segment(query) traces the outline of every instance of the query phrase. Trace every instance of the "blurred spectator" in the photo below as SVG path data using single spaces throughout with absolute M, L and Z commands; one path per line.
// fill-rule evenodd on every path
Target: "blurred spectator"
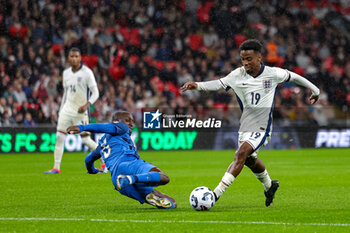
M 4 127 L 8 127 L 15 126 L 16 124 L 16 122 L 11 118 L 9 113 L 6 111 L 5 111 L 2 118 L 1 123 L 2 126 Z
M 113 112 L 118 109 L 127 109 L 135 114 L 135 118 L 138 119 L 140 108 L 152 107 L 171 112 L 190 112 L 198 117 L 219 116 L 228 124 L 237 124 L 237 103 L 232 92 L 221 92 L 214 95 L 195 91 L 180 95 L 178 89 L 186 81 L 205 81 L 217 79 L 226 75 L 240 65 L 238 46 L 247 38 L 254 37 L 262 41 L 265 46 L 265 62 L 301 73 L 318 85 L 323 86 L 324 94 L 320 103 L 312 108 L 306 107 L 307 94 L 303 88 L 296 89 L 294 84 L 284 83 L 276 97 L 275 115 L 282 119 L 295 119 L 291 122 L 313 121 L 321 125 L 332 124 L 332 111 L 324 111 L 317 113 L 322 109 L 335 109 L 348 113 L 350 109 L 350 58 L 347 52 L 350 48 L 346 27 L 350 18 L 345 14 L 344 1 L 340 1 L 336 8 L 332 6 L 336 3 L 328 1 L 323 2 L 317 1 L 315 6 L 306 7 L 298 1 L 230 1 L 226 0 L 204 1 L 128 1 L 124 0 L 117 3 L 113 1 L 89 1 L 76 3 L 76 1 L 31 1 L 29 5 L 24 1 L 9 1 L 5 3 L 11 10 L 4 12 L 0 27 L 0 122 L 3 122 L 5 110 L 15 124 L 21 124 L 28 111 L 39 124 L 55 122 L 63 93 L 61 75 L 66 65 L 67 51 L 73 46 L 79 47 L 88 60 L 94 55 L 98 56 L 97 63 L 90 63 L 99 83 L 100 99 L 94 106 L 94 116 L 98 122 L 108 120 Z
M 21 104 L 23 105 L 18 105 L 17 110 L 18 108 L 18 112 L 20 112 L 24 115 L 26 114 L 24 113 L 30 112 L 32 116 L 35 115 L 36 111 L 35 110 L 35 106 L 32 104 L 25 101 Z
M 25 126 L 30 127 L 35 127 L 37 124 L 36 123 L 32 118 L 32 116 L 30 112 L 27 112 L 25 115 L 24 121 L 23 122 Z
M 7 100 L 3 97 L 1 97 L 0 100 L 0 116 L 2 116 L 3 115 L 5 111 L 5 107 L 7 106 L 6 101 Z
M 59 108 L 58 104 L 54 101 L 54 95 L 53 97 L 52 95 L 47 98 L 41 103 L 41 108 L 43 115 L 46 119 L 50 119 L 51 121 L 56 122 L 58 118 L 58 112 Z
M 328 97 L 326 93 L 321 89 L 321 93 L 318 102 L 312 106 L 313 110 L 312 111 L 313 116 L 319 126 L 327 126 L 328 124 L 328 119 L 332 119 L 334 116 L 334 115 L 333 111 L 329 108 L 328 101 Z
M 100 28 L 104 26 L 105 25 L 105 21 L 101 14 L 100 8 L 97 8 L 95 14 L 93 14 L 92 18 L 92 22 L 90 22 L 94 25 L 95 25 Z
M 4 92 L 3 97 L 9 101 L 7 102 L 11 102 L 8 100 L 11 99 L 15 101 L 17 101 L 14 92 L 15 91 L 13 85 L 9 85 L 6 91 Z
M 177 84 L 178 82 L 179 86 L 181 86 L 187 82 L 194 81 L 193 78 L 193 77 L 189 72 L 188 74 L 188 69 L 185 67 L 183 67 L 180 74 L 178 74 L 177 79 Z
M 100 39 L 98 35 L 95 35 L 94 39 L 91 41 L 93 42 L 91 46 L 91 54 L 101 56 L 103 55 L 103 47 L 101 45 Z
M 103 29 L 100 33 L 99 39 L 100 45 L 103 48 L 105 48 L 112 45 L 114 41 L 113 36 L 108 32 L 106 28 L 103 28 Z
M 304 49 L 300 49 L 295 59 L 298 66 L 304 69 L 306 69 L 308 67 L 309 63 L 309 58 L 305 53 Z
M 77 33 L 70 28 L 64 33 L 63 37 L 64 39 L 64 44 L 67 45 L 72 45 L 73 43 L 73 42 L 77 41 L 79 37 L 78 37 Z
M 91 27 L 86 28 L 85 33 L 87 34 L 88 38 L 88 43 L 90 40 L 90 42 L 94 40 L 95 36 L 98 35 L 99 30 L 98 29 L 96 26 L 96 24 L 92 24 Z
M 203 36 L 203 41 L 205 46 L 208 47 L 213 46 L 211 45 L 217 46 L 219 41 L 219 39 L 218 34 L 217 34 L 212 26 L 210 26 L 208 32 L 205 32 Z
M 13 93 L 13 94 L 15 98 L 19 104 L 19 106 L 20 104 L 21 106 L 24 101 L 27 101 L 27 98 L 25 93 L 22 89 L 22 84 L 18 81 L 17 80 L 14 82 L 15 88 L 15 89 Z
M 58 93 L 57 90 L 57 81 L 54 76 L 51 76 L 49 79 L 49 80 L 46 86 L 45 87 L 47 94 L 50 97 L 56 97 Z
M 322 42 L 320 47 L 319 49 L 318 56 L 322 59 L 324 59 L 330 56 L 331 53 L 330 52 L 329 48 L 325 42 Z
M 160 45 L 160 46 L 157 51 L 156 55 L 156 59 L 162 61 L 169 61 L 170 59 L 170 52 L 165 43 L 166 42 L 162 42 Z
M 17 125 L 19 126 L 23 124 L 24 117 L 22 113 L 20 112 L 18 112 L 15 116 L 15 120 Z
M 46 89 L 45 84 L 42 82 L 41 82 L 37 90 L 36 89 L 39 100 L 40 101 L 38 102 L 43 101 L 48 97 L 48 93 Z
M 29 80 L 27 79 L 23 79 L 22 89 L 25 94 L 26 98 L 29 98 L 31 95 L 33 91 L 32 85 L 31 87 L 29 84 Z
M 177 83 L 176 75 L 171 66 L 168 62 L 166 62 L 164 67 L 159 74 L 159 77 L 162 81 L 167 82 L 171 82 L 175 84 Z
M 319 20 L 323 20 L 326 15 L 329 11 L 330 10 L 326 7 L 322 7 L 321 4 L 321 2 L 318 2 L 316 8 L 315 6 L 312 10 L 314 16 Z

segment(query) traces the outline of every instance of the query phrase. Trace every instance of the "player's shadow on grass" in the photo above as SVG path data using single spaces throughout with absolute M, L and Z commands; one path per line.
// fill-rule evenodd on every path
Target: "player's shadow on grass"
M 219 212 L 233 212 L 231 211 L 246 209 L 244 210 L 251 211 L 261 209 L 266 209 L 266 207 L 262 204 L 261 206 L 245 204 L 239 204 L 241 205 L 233 204 L 220 204 L 220 206 L 214 206 L 211 210 L 207 211 L 197 211 L 191 208 L 189 204 L 185 203 L 183 205 L 181 204 L 175 209 L 159 209 L 155 207 L 145 204 L 142 206 L 135 205 L 125 206 L 116 206 L 104 207 L 104 211 L 121 214 L 131 214 L 136 213 L 134 214 L 151 213 L 161 213 L 184 212 L 189 212 L 190 213 L 195 212 L 199 213 L 204 212 L 208 212 L 212 213 Z
M 136 206 L 130 206 L 126 207 L 116 206 L 112 207 L 104 208 L 104 211 L 106 211 L 121 214 L 134 214 L 132 213 L 138 214 L 147 213 L 170 212 L 178 212 L 179 210 L 183 210 L 181 211 L 185 210 L 181 208 L 171 209 L 159 209 L 155 207 L 151 206 L 140 206 L 134 205 Z

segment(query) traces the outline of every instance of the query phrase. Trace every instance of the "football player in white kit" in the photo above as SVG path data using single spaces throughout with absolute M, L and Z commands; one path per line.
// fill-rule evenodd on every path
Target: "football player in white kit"
M 81 51 L 77 48 L 71 48 L 68 56 L 68 60 L 71 66 L 63 71 L 63 83 L 64 93 L 59 114 L 57 127 L 56 140 L 56 144 L 54 154 L 54 168 L 44 173 L 47 174 L 60 174 L 60 166 L 64 150 L 64 142 L 67 128 L 72 125 L 83 124 L 89 124 L 88 107 L 98 99 L 99 93 L 93 72 L 88 67 L 81 63 Z M 90 150 L 94 150 L 98 146 L 90 137 L 90 133 L 85 133 L 80 134 L 82 141 Z M 104 163 L 101 159 L 102 167 L 103 167 Z M 91 91 L 91 96 L 89 96 Z
M 265 205 L 268 206 L 272 203 L 276 192 L 279 186 L 279 182 L 270 178 L 262 161 L 256 157 L 260 148 L 268 143 L 270 139 L 272 130 L 272 119 L 274 99 L 278 84 L 285 82 L 294 82 L 302 86 L 309 88 L 312 92 L 309 103 L 314 104 L 318 99 L 320 92 L 318 88 L 306 79 L 294 72 L 276 67 L 265 66 L 261 61 L 263 56 L 261 55 L 262 45 L 258 40 L 250 39 L 241 44 L 240 49 L 240 55 L 243 66 L 234 70 L 225 77 L 218 80 L 203 82 L 190 82 L 186 83 L 181 87 L 181 91 L 198 89 L 197 90 L 213 91 L 221 89 L 233 89 L 236 95 L 242 111 L 242 115 L 240 121 L 239 137 L 238 142 L 239 147 L 234 156 L 234 160 L 228 168 L 222 179 L 214 190 L 215 197 L 218 199 L 240 173 L 244 165 L 248 166 L 265 188 L 264 193 L 266 198 Z

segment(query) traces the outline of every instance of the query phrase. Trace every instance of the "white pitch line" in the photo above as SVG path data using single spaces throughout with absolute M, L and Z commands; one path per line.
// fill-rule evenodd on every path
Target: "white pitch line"
M 279 225 L 302 226 L 335 226 L 350 227 L 350 223 L 303 223 L 281 222 L 249 221 L 207 221 L 185 220 L 143 220 L 121 219 L 94 219 L 72 218 L 0 218 L 0 221 L 82 221 L 105 222 L 116 222 L 139 223 L 193 223 L 216 224 L 235 224 L 258 225 Z

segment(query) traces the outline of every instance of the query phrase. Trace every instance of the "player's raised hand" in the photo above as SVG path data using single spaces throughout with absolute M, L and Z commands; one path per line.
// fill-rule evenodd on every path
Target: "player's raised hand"
M 87 103 L 84 105 L 80 107 L 79 106 L 78 113 L 83 113 L 87 110 L 90 105 L 89 101 L 88 103 Z
M 67 131 L 68 134 L 76 134 L 80 133 L 80 130 L 78 126 L 71 126 L 69 127 L 68 127 L 66 131 Z
M 198 85 L 194 82 L 188 82 L 184 84 L 180 89 L 181 92 L 184 92 L 188 90 L 193 90 L 197 89 Z
M 312 104 L 316 103 L 319 98 L 319 95 L 312 94 L 310 98 L 309 99 L 311 104 Z

